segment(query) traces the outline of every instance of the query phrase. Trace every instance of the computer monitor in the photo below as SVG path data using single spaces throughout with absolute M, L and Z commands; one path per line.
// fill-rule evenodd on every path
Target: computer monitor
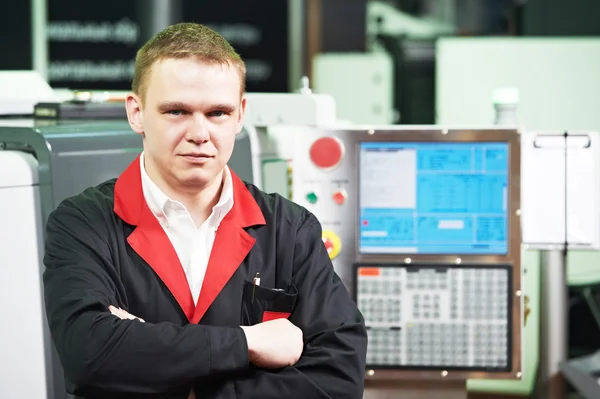
M 507 255 L 509 250 L 508 229 L 509 142 L 387 142 L 367 141 L 359 143 L 358 156 L 358 204 L 359 210 L 358 225 L 358 252 L 362 255 L 378 254 L 475 255 Z

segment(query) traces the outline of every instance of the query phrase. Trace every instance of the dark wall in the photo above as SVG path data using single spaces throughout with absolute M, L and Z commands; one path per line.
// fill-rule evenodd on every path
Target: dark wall
M 322 10 L 321 43 L 321 52 L 343 52 L 366 51 L 366 6 L 367 0 L 321 0 Z
M 522 34 L 528 36 L 596 36 L 600 35 L 600 0 L 578 0 L 574 1 L 556 0 L 527 0 L 522 7 Z
M 288 92 L 288 76 L 289 72 L 288 47 L 289 38 L 288 29 L 288 2 L 284 0 L 261 0 L 257 2 L 245 0 L 222 0 L 211 2 L 192 0 L 187 0 L 184 4 L 184 20 L 207 24 L 220 33 L 227 39 L 246 62 L 247 72 L 247 92 Z
M 64 87 L 74 89 L 128 89 L 133 72 L 133 60 L 135 56 L 139 29 L 135 16 L 135 2 L 114 0 L 93 1 L 67 0 L 48 0 L 48 50 L 49 54 L 48 77 L 50 84 L 55 87 Z
M 0 70 L 28 70 L 33 68 L 31 46 L 31 6 L 29 0 L 19 0 L 10 3 L 10 10 L 5 7 L 0 14 L 0 55 Z

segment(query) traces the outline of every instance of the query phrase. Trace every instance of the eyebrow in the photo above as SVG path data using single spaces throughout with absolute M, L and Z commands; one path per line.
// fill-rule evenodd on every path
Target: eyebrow
M 167 101 L 165 102 L 159 103 L 158 108 L 159 112 L 164 112 L 172 110 L 185 110 L 190 109 L 188 105 L 182 102 L 178 101 Z
M 158 108 L 159 112 L 166 112 L 172 110 L 189 110 L 193 107 L 186 103 L 179 101 L 168 101 L 159 103 Z M 238 108 L 232 104 L 220 103 L 222 104 L 214 104 L 204 107 L 211 110 L 217 110 L 232 113 Z

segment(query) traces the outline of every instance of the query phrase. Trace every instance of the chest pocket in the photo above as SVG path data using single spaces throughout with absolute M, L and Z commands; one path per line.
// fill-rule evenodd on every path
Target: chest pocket
M 293 310 L 298 296 L 298 292 L 294 284 L 290 283 L 286 289 L 278 289 L 263 287 L 255 285 L 253 281 L 245 281 L 243 293 L 241 317 L 240 323 L 244 326 L 248 326 L 280 318 L 288 318 Z

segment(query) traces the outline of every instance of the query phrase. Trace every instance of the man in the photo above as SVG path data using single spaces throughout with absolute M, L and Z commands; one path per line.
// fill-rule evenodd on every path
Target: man
M 309 398 L 362 398 L 367 338 L 362 318 L 334 270 L 322 242 L 320 225 L 312 213 L 281 197 L 260 192 L 255 186 L 243 183 L 227 166 L 237 133 L 241 131 L 246 102 L 244 95 L 245 67 L 239 56 L 219 34 L 198 24 L 177 24 L 162 31 L 141 48 L 137 56 L 133 91 L 126 104 L 131 129 L 143 136 L 143 153 L 122 175 L 62 202 L 50 217 L 47 225 L 44 284 L 47 313 L 52 336 L 63 366 L 70 391 L 84 398 Z

